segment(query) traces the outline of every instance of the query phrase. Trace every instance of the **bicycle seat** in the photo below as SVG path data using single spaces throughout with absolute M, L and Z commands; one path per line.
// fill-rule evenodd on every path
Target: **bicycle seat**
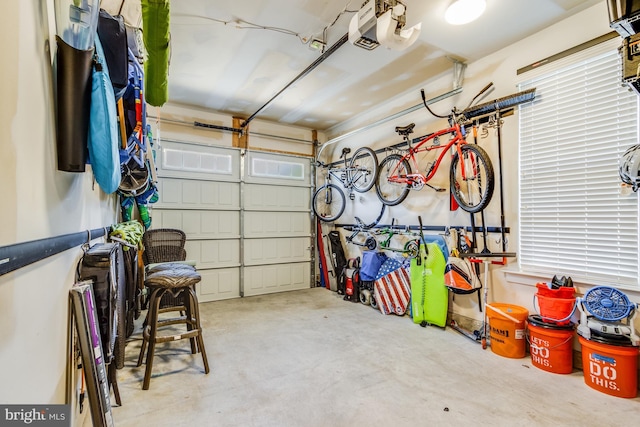
M 395 133 L 396 131 L 399 135 L 404 136 L 408 135 L 412 133 L 416 123 L 412 123 L 406 126 L 399 126 L 395 127 Z
M 342 153 L 340 157 L 340 158 L 344 157 L 351 152 L 351 149 L 346 147 L 342 149 Z

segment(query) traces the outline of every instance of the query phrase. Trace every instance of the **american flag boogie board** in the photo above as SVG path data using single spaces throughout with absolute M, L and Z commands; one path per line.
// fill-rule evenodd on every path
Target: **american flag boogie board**
M 409 305 L 411 293 L 411 287 L 409 274 L 405 269 L 401 267 L 377 279 L 374 284 L 374 295 L 380 310 L 384 315 L 393 313 L 397 315 L 404 315 Z

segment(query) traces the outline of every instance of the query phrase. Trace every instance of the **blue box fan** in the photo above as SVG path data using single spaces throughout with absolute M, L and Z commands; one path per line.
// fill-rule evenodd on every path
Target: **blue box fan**
M 591 289 L 581 298 L 577 298 L 576 303 L 580 313 L 580 323 L 577 329 L 577 333 L 586 339 L 598 338 L 612 343 L 629 344 L 636 346 L 640 346 L 640 338 L 636 333 L 634 326 L 634 321 L 637 311 L 637 304 L 631 302 L 624 293 L 615 288 L 606 286 L 598 286 Z

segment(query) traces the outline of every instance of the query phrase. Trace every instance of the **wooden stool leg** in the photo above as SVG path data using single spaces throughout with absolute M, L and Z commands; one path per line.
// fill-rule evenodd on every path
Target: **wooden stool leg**
M 203 339 L 203 334 L 201 325 L 200 320 L 198 302 L 197 297 L 193 288 L 189 288 L 189 293 L 190 305 L 192 305 L 193 313 L 194 317 L 195 325 L 198 331 L 198 335 L 196 337 L 199 349 L 202 355 L 205 370 L 205 374 L 209 374 L 210 370 L 207 357 Z
M 148 322 L 150 315 L 150 310 L 144 320 L 143 331 L 143 340 L 137 363 L 137 367 L 141 366 L 143 361 L 144 356 L 147 346 L 149 338 L 147 331 Z M 155 289 L 148 298 L 154 298 L 161 289 Z
M 157 329 L 158 325 L 159 308 L 162 295 L 166 292 L 162 290 L 156 293 L 154 290 L 154 298 L 151 299 L 149 303 L 149 308 L 150 312 L 148 329 L 149 327 L 149 347 L 147 353 L 145 374 L 143 384 L 143 390 L 148 390 L 149 388 L 156 342 Z
M 182 292 L 182 295 L 185 300 L 185 307 L 186 327 L 187 331 L 192 331 L 194 328 L 194 314 L 192 309 L 194 302 L 188 289 L 184 289 Z M 189 339 L 192 354 L 196 354 L 198 352 L 196 339 L 197 338 L 193 337 Z

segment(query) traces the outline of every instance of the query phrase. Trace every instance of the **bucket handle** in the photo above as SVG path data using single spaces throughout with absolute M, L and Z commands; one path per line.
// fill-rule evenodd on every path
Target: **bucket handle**
M 556 319 L 548 317 L 543 316 L 540 314 L 541 319 L 546 320 L 548 320 L 560 323 L 569 320 L 573 315 L 574 314 L 577 307 L 577 302 L 575 299 L 574 302 L 573 307 L 569 315 L 562 319 Z M 538 299 L 537 298 L 538 294 L 534 294 L 533 299 L 533 305 L 536 312 L 540 313 L 539 306 L 539 304 L 537 304 Z
M 485 308 L 488 308 L 496 312 L 512 321 L 517 324 L 523 322 L 523 320 L 519 320 L 512 316 L 506 313 L 498 308 L 494 307 L 493 306 L 489 304 L 485 304 Z
M 561 346 L 565 344 L 574 338 L 574 334 L 572 333 L 571 335 L 567 337 L 564 341 L 553 346 L 547 348 L 550 350 L 554 349 Z M 526 339 L 530 346 L 534 346 L 538 346 L 530 341 L 530 336 L 528 328 L 525 333 Z

